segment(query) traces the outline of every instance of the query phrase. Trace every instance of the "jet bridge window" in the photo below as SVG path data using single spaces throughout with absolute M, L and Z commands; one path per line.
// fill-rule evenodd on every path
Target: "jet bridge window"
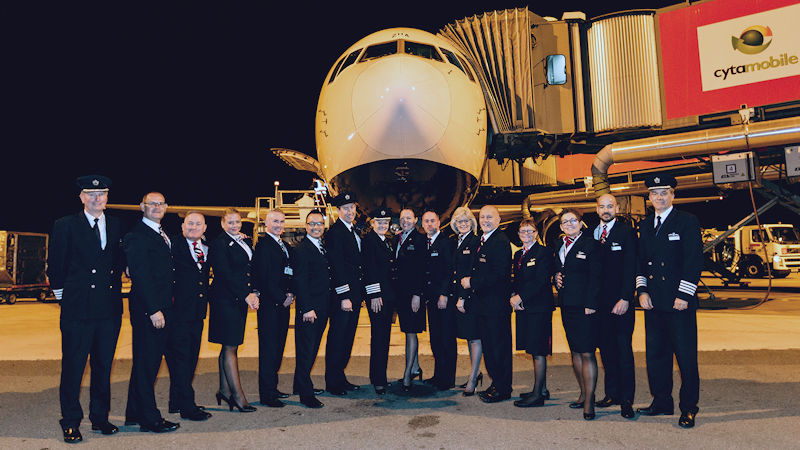
M 548 55 L 546 59 L 546 77 L 548 85 L 562 85 L 567 82 L 566 65 L 566 60 L 565 55 L 559 54 Z
M 397 49 L 398 41 L 393 41 L 385 43 L 378 44 L 367 47 L 359 61 L 360 62 L 364 62 L 370 60 L 376 59 L 397 53 Z
M 359 50 L 354 51 L 345 59 L 343 64 L 337 75 L 342 73 L 348 66 L 353 64 L 356 60 L 362 49 L 357 49 Z
M 428 59 L 431 59 L 443 62 L 442 58 L 436 49 L 436 48 L 430 45 L 426 44 L 417 43 L 406 41 L 404 46 L 404 50 L 406 54 L 414 55 Z

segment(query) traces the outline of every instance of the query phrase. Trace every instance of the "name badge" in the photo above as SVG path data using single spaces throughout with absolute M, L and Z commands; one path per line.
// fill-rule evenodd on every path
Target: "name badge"
M 284 269 L 284 274 L 287 275 L 291 276 L 293 275 L 293 271 L 291 267 L 287 266 Z
M 466 255 L 471 253 L 470 249 L 466 249 L 464 250 L 463 250 L 462 254 L 465 254 Z
M 482 258 L 479 258 L 479 262 L 486 263 L 486 259 L 484 257 L 480 257 Z
M 580 251 L 576 254 L 576 258 L 581 259 L 586 259 L 586 254 L 584 252 Z
M 673 232 L 668 235 L 668 240 L 671 241 L 679 241 L 680 239 L 680 235 L 676 233 Z
M 618 251 L 622 250 L 622 246 L 620 244 L 616 243 L 612 243 L 611 250 L 614 251 Z
M 229 247 L 232 247 L 234 245 L 234 241 L 232 241 L 228 243 Z
M 535 258 L 527 262 L 526 265 L 528 267 L 535 266 L 536 262 Z
M 406 248 L 410 251 L 414 250 L 415 248 L 413 244 L 411 244 Z
M 432 252 L 430 256 L 433 257 L 439 256 L 438 250 L 437 252 Z

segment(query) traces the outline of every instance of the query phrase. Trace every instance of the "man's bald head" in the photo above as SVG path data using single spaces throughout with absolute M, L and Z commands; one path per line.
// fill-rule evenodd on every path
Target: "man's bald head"
M 610 194 L 604 194 L 596 199 L 596 210 L 598 215 L 603 222 L 607 223 L 613 220 L 619 211 L 618 203 L 615 197 Z
M 488 233 L 494 230 L 499 227 L 500 221 L 500 217 L 499 210 L 493 205 L 486 205 L 481 208 L 479 215 L 479 221 L 481 228 L 484 233 Z

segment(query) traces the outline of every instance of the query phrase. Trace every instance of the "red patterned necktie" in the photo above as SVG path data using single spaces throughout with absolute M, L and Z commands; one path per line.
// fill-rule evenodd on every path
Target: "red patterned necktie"
M 192 242 L 194 252 L 196 256 L 197 263 L 198 269 L 202 269 L 202 265 L 205 261 L 205 256 L 203 251 L 202 246 L 198 246 L 198 241 L 193 241 L 195 242 Z
M 161 227 L 159 227 L 159 232 L 162 237 L 167 245 L 169 246 L 167 247 L 171 247 L 171 245 L 170 241 L 168 237 Z
M 427 248 L 430 249 L 432 243 L 431 241 L 431 237 L 427 237 Z
M 564 238 L 565 242 L 565 251 L 568 250 L 569 246 L 573 243 L 573 239 L 572 238 L 567 236 L 567 237 Z
M 480 243 L 477 249 L 477 252 L 480 252 L 481 249 L 483 244 L 485 243 L 485 236 L 481 236 L 480 241 Z
M 521 268 L 521 264 L 528 250 L 523 247 L 522 252 L 518 261 L 517 268 L 518 269 L 519 269 Z
M 600 236 L 600 240 L 603 244 L 604 243 L 606 242 L 607 234 L 607 226 L 605 223 L 603 226 L 602 232 Z

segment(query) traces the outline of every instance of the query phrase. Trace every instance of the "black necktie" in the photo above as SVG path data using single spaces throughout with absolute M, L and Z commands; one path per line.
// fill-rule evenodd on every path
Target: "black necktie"
M 657 222 L 655 226 L 655 234 L 657 235 L 662 225 L 661 216 L 657 216 Z
M 98 242 L 98 244 L 101 248 L 102 250 L 102 241 L 99 229 L 99 218 L 94 218 L 94 223 L 93 230 Z

